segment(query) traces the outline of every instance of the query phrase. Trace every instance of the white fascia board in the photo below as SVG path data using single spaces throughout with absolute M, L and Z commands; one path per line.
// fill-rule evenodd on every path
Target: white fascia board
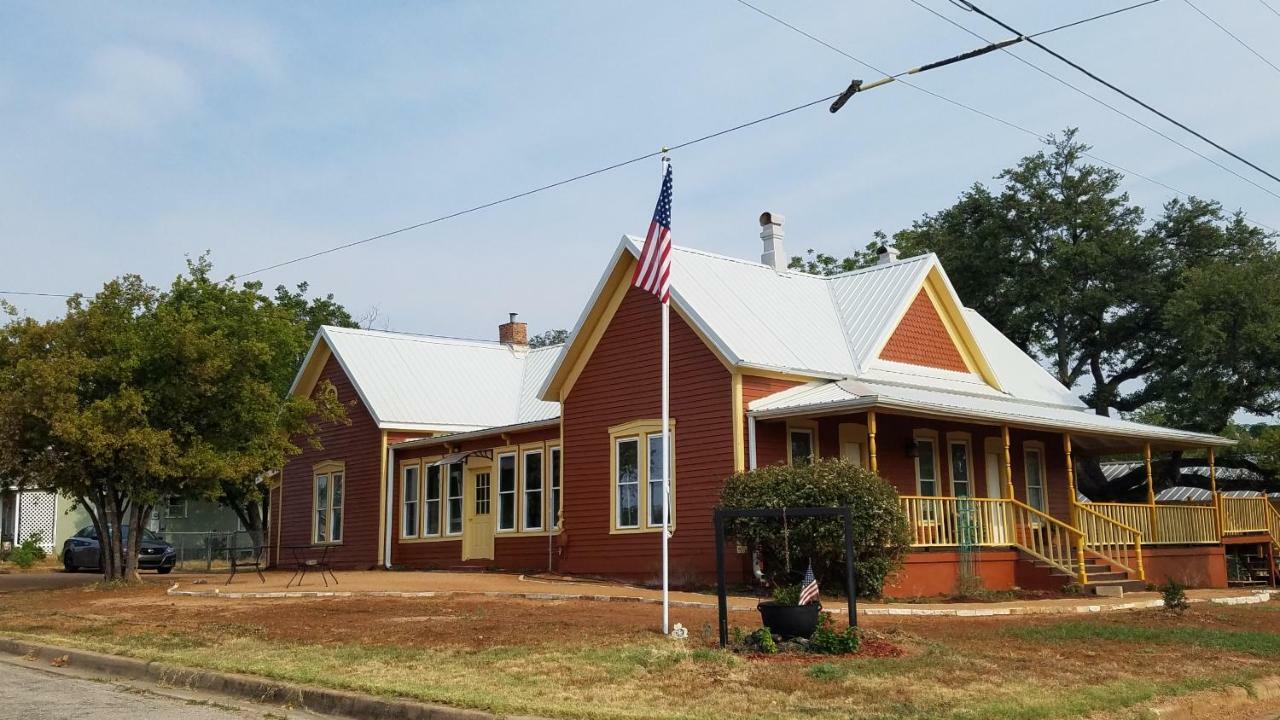
M 524 431 L 546 427 L 553 427 L 558 425 L 560 421 L 559 417 L 549 419 L 508 425 L 472 429 L 429 437 L 412 439 L 393 444 L 389 447 L 399 449 L 449 442 L 455 442 L 498 434 Z

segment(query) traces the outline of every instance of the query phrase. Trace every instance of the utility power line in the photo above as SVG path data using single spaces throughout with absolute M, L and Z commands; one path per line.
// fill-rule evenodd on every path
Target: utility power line
M 1264 7 L 1274 14 L 1280 17 L 1280 10 L 1278 10 L 1267 2 L 1267 0 L 1258 0 Z
M 16 291 L 4 290 L 0 290 L 0 295 L 19 296 L 31 296 L 48 297 L 69 298 L 74 295 L 56 293 L 44 292 Z
M 1025 38 L 1030 43 L 1085 75 L 1138 105 L 1227 154 L 1280 184 L 1280 177 L 1211 139 L 1207 136 L 1105 79 L 1040 42 L 1025 35 L 1007 23 L 981 9 L 969 0 L 951 0 L 978 14 L 1008 31 Z
M 1005 49 L 1006 54 L 1029 67 L 1124 118 L 1224 171 L 1251 186 L 1280 200 L 1280 194 L 1183 142 L 1133 115 L 1053 73 L 1039 65 Z M 915 5 L 957 28 L 979 39 L 989 42 L 985 36 L 973 30 L 917 0 L 909 0 Z
M 1264 56 L 1227 28 L 1215 19 L 1207 14 L 1197 6 L 1189 0 L 1183 0 L 1185 4 L 1221 30 L 1242 47 L 1247 50 L 1278 73 L 1280 73 L 1280 67 Z
M 892 75 L 867 61 L 855 56 L 825 40 L 745 0 L 734 0 L 740 4 L 828 49 L 869 69 L 919 92 L 996 122 L 1045 142 L 1050 142 L 1049 136 L 988 112 L 902 79 L 901 75 L 911 74 L 911 70 Z M 1192 194 L 1149 176 L 1127 168 L 1087 151 L 1084 156 L 1126 174 L 1139 178 L 1183 197 L 1192 197 Z M 1100 18 L 1157 1 L 1145 2 L 1081 21 L 1066 24 L 1038 33 L 1030 37 L 1077 25 L 1088 20 Z M 1187 149 L 1262 190 L 1268 191 L 1247 178 L 1188 147 Z M 1277 228 L 1256 220 L 1248 221 L 1271 232 L 1280 232 Z M 993 47 L 999 44 L 959 26 Z M 933 11 L 926 6 L 921 6 L 928 10 Z M 1172 142 L 1179 142 L 1169 137 Z

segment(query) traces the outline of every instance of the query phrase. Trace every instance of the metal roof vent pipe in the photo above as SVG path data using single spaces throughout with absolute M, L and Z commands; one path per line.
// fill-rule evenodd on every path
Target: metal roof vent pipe
M 876 250 L 877 256 L 876 265 L 886 265 L 891 264 L 897 261 L 900 253 L 898 249 L 892 245 L 888 244 L 883 244 Z
M 785 218 L 782 214 L 767 212 L 760 214 L 759 223 L 762 229 L 760 235 L 763 245 L 761 262 L 777 271 L 786 270 L 789 261 L 784 248 L 784 240 L 785 234 L 783 228 Z

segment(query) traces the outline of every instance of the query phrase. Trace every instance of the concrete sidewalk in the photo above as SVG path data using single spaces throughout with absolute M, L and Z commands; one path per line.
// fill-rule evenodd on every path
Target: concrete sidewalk
M 263 584 L 255 575 L 238 575 L 232 585 L 225 585 L 227 575 L 180 576 L 167 594 L 177 597 L 211 597 L 241 599 L 351 597 L 436 597 L 459 596 L 507 597 L 530 600 L 661 603 L 661 593 L 657 590 L 611 582 L 489 572 L 432 572 L 339 571 L 337 584 L 330 578 L 328 588 L 315 575 L 309 574 L 305 586 L 286 587 L 293 573 L 272 570 Z M 1138 592 L 1119 598 L 1088 596 L 989 603 L 876 603 L 858 602 L 857 612 L 861 615 L 980 617 L 1111 612 L 1161 607 L 1163 602 L 1158 592 Z M 1186 591 L 1191 603 L 1250 604 L 1270 601 L 1276 590 L 1208 589 Z M 672 606 L 715 609 L 717 601 L 714 593 L 671 592 Z M 734 594 L 728 599 L 731 611 L 753 611 L 758 598 Z M 844 600 L 827 599 L 828 609 L 835 613 L 846 613 Z

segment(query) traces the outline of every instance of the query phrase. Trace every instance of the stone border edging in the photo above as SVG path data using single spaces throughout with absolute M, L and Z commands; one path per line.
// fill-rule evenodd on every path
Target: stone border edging
M 210 590 L 179 590 L 176 582 L 167 592 L 168 596 L 213 597 L 231 599 L 280 599 L 350 597 L 426 598 L 467 597 L 507 598 L 549 601 L 576 601 L 661 604 L 661 599 L 638 596 L 557 593 L 454 590 L 430 591 L 277 591 L 222 592 L 217 587 Z M 1123 603 L 1102 603 L 1071 605 L 1028 605 L 1008 607 L 966 607 L 960 602 L 953 608 L 920 608 L 903 605 L 859 607 L 858 615 L 872 616 L 991 617 L 1037 615 L 1082 614 L 1161 608 L 1164 604 L 1161 598 L 1146 600 Z M 1229 605 L 1243 605 L 1269 602 L 1276 590 L 1255 590 L 1246 595 L 1214 598 L 1192 598 L 1190 602 Z M 717 609 L 717 603 L 673 600 L 669 603 L 672 608 Z M 754 610 L 755 605 L 730 605 L 729 610 L 734 612 Z M 842 606 L 828 610 L 834 614 L 847 614 L 846 608 Z
M 485 711 L 462 709 L 407 700 L 386 699 L 354 692 L 299 685 L 252 676 L 196 669 L 127 657 L 46 645 L 0 636 L 0 651 L 20 657 L 32 656 L 46 662 L 66 656 L 68 667 L 120 678 L 149 681 L 166 686 L 196 690 L 231 696 L 256 703 L 287 705 L 326 715 L 335 715 L 363 720 L 496 720 L 500 717 L 510 720 L 522 720 L 516 716 L 499 716 Z

